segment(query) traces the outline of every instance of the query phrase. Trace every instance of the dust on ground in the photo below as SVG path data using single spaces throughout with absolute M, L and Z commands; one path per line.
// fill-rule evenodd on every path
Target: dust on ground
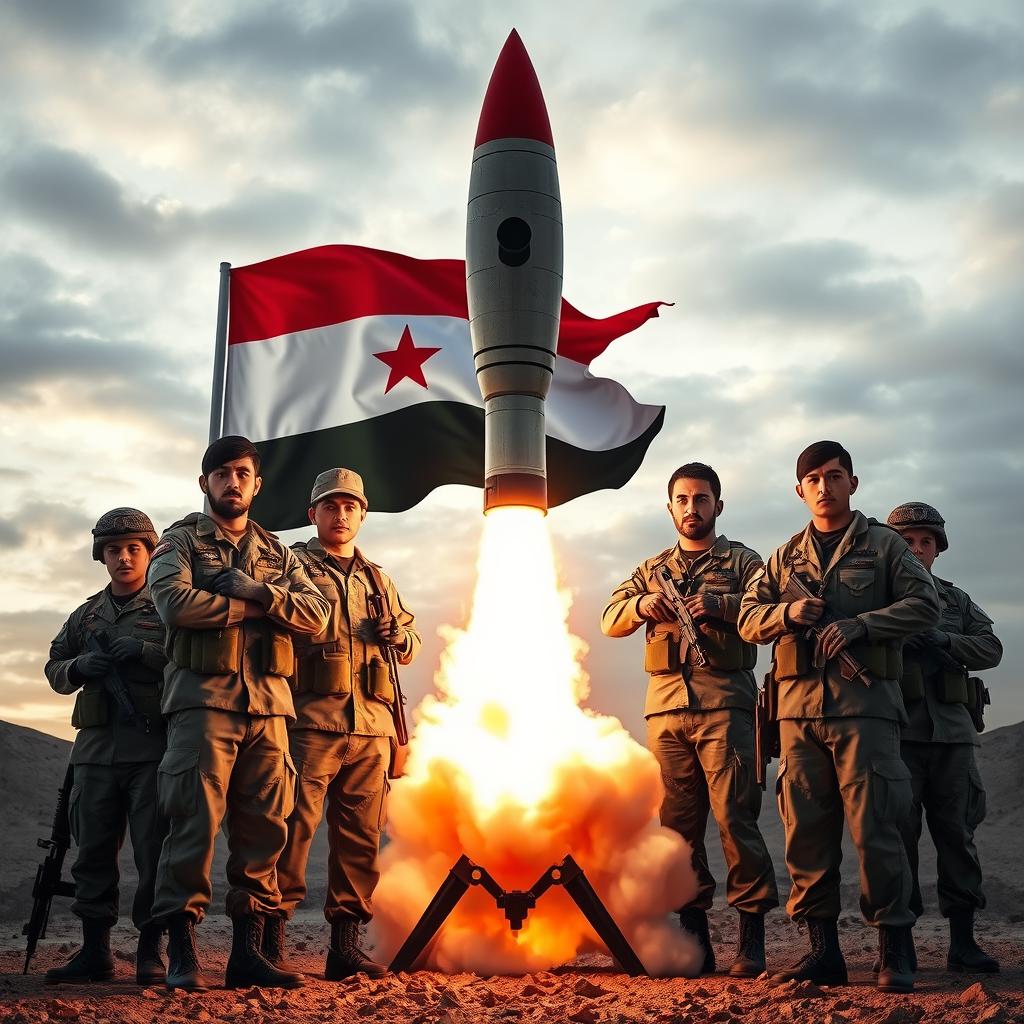
M 922 918 L 915 931 L 921 971 L 913 995 L 878 994 L 870 970 L 876 947 L 876 933 L 850 914 L 840 919 L 840 937 L 851 972 L 850 986 L 818 988 L 807 983 L 770 988 L 764 979 L 741 981 L 722 975 L 697 979 L 630 978 L 613 970 L 609 958 L 591 954 L 557 970 L 520 977 L 491 977 L 415 972 L 372 981 L 361 975 L 342 984 L 322 980 L 328 929 L 322 918 L 309 912 L 295 919 L 289 929 L 290 959 L 309 979 L 304 989 L 216 989 L 204 994 L 168 993 L 162 986 L 142 990 L 134 984 L 135 930 L 122 923 L 112 933 L 118 977 L 104 984 L 47 986 L 42 979 L 46 969 L 64 961 L 77 948 L 80 936 L 76 920 L 55 921 L 33 960 L 31 975 L 22 976 L 24 949 L 19 922 L 0 922 L 0 1020 L 14 1024 L 149 1024 L 210 1024 L 245 1019 L 251 1024 L 332 1022 L 454 1024 L 494 1021 L 506 1024 L 617 1024 L 648 1022 L 775 1024 L 794 1022 L 817 1024 L 976 1024 L 1024 1023 L 1024 936 L 1019 922 L 979 916 L 979 940 L 1002 962 L 1003 973 L 986 977 L 957 975 L 945 972 L 946 930 L 941 918 Z M 205 967 L 214 979 L 222 979 L 230 942 L 230 924 L 224 917 L 210 916 L 197 932 Z M 786 965 L 805 951 L 805 936 L 777 910 L 768 919 L 769 967 Z M 728 966 L 735 941 L 735 914 L 722 910 L 711 913 L 713 933 L 720 968 Z

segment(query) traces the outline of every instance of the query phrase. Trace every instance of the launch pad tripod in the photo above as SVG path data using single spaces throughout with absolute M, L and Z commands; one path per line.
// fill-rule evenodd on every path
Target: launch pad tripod
M 644 975 L 646 970 L 578 864 L 569 854 L 560 863 L 549 868 L 529 890 L 504 890 L 487 871 L 462 854 L 453 867 L 391 963 L 391 971 L 411 971 L 421 955 L 463 896 L 471 886 L 482 886 L 495 900 L 498 909 L 503 910 L 512 931 L 519 931 L 539 898 L 553 885 L 561 885 L 570 896 L 621 967 L 631 976 Z

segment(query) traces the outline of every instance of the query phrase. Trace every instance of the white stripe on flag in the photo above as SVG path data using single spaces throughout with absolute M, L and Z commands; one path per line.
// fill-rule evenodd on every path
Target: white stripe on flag
M 482 407 L 475 375 L 468 321 L 452 317 L 412 317 L 392 315 L 368 317 L 262 341 L 230 346 L 228 363 L 225 434 L 240 434 L 259 442 L 353 423 L 426 402 L 447 401 Z M 586 451 L 615 450 L 643 433 L 660 412 L 660 407 L 639 405 L 618 382 L 592 376 L 584 365 L 559 356 L 547 405 L 547 434 Z M 416 348 L 435 347 L 442 349 L 422 363 L 427 389 L 407 378 L 385 394 L 390 369 L 373 354 L 394 351 L 407 324 Z

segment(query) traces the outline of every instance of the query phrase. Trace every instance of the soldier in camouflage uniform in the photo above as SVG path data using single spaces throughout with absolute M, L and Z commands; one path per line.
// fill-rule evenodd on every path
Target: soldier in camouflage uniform
M 287 838 L 286 820 L 294 805 L 295 770 L 287 746 L 287 721 L 295 717 L 288 677 L 294 672 L 292 633 L 317 634 L 327 625 L 330 608 L 289 549 L 247 517 L 248 509 L 261 484 L 259 453 L 247 439 L 230 435 L 211 444 L 204 457 L 200 485 L 209 500 L 209 514 L 192 514 L 167 529 L 153 554 L 148 580 L 156 607 L 167 628 L 168 663 L 161 707 L 168 720 L 168 747 L 159 769 L 159 802 L 170 823 L 158 870 L 154 914 L 166 917 L 170 934 L 167 986 L 196 990 L 207 988 L 195 946 L 194 924 L 203 918 L 211 896 L 210 873 L 216 834 L 225 820 L 229 848 L 227 908 L 234 929 L 226 980 L 228 987 L 259 985 L 293 987 L 304 983 L 300 974 L 277 970 L 260 953 L 266 917 L 280 906 L 275 864 Z
M 108 937 L 119 913 L 118 856 L 128 827 L 139 879 L 133 903 L 133 921 L 140 931 L 135 972 L 139 985 L 162 982 L 165 973 L 160 950 L 162 929 L 152 916 L 154 881 L 165 826 L 156 809 L 157 767 L 165 748 L 165 732 L 160 710 L 159 688 L 164 666 L 164 629 L 145 584 L 146 570 L 158 537 L 148 516 L 133 508 L 118 508 L 102 515 L 93 530 L 93 558 L 104 563 L 111 582 L 72 613 L 51 645 L 45 673 L 52 688 L 60 694 L 77 694 L 71 723 L 78 730 L 72 752 L 73 784 L 70 800 L 71 829 L 78 848 L 72 871 L 77 893 L 71 910 L 83 920 L 84 945 L 67 964 L 46 972 L 49 983 L 109 980 L 115 973 Z M 107 689 L 112 672 L 120 676 L 136 712 L 134 721 L 119 709 Z
M 939 600 L 931 578 L 896 532 L 850 509 L 850 499 L 858 485 L 849 453 L 834 440 L 810 445 L 797 459 L 797 492 L 813 514 L 811 523 L 774 553 L 743 595 L 739 617 L 739 634 L 752 643 L 774 643 L 773 672 L 777 683 L 781 754 L 777 783 L 778 802 L 786 833 L 786 862 L 793 883 L 787 909 L 794 920 L 807 922 L 812 951 L 790 969 L 773 975 L 773 981 L 808 980 L 821 984 L 846 984 L 848 971 L 838 941 L 841 845 L 844 814 L 860 862 L 861 910 L 868 923 L 878 927 L 881 965 L 877 986 L 884 991 L 911 991 L 917 966 L 913 955 L 910 867 L 899 826 L 911 809 L 910 774 L 900 758 L 899 731 L 906 718 L 899 686 L 902 641 L 938 622 Z M 805 581 L 817 597 L 794 599 L 787 590 L 792 574 Z M 868 673 L 848 679 L 839 658 L 846 650 Z
M 710 466 L 692 462 L 678 469 L 668 482 L 669 511 L 679 536 L 678 544 L 645 561 L 614 593 L 602 616 L 602 630 L 607 636 L 622 637 L 645 627 L 645 668 L 650 674 L 645 710 L 649 746 L 661 766 L 665 789 L 660 821 L 691 843 L 699 891 L 691 904 L 679 910 L 681 925 L 699 938 L 706 953 L 702 973 L 713 973 L 716 964 L 706 919 L 717 886 L 708 866 L 704 837 L 709 810 L 717 821 L 728 870 L 728 901 L 739 913 L 739 944 L 730 974 L 737 977 L 754 977 L 765 970 L 764 915 L 779 903 L 773 865 L 757 824 L 762 794 L 755 780 L 753 718 L 757 689 L 752 670 L 756 661 L 756 647 L 739 639 L 735 626 L 742 592 L 763 564 L 757 552 L 714 532 L 723 507 L 719 478 Z M 694 652 L 683 639 L 678 622 L 654 575 L 667 566 L 691 614 L 699 624 L 708 663 L 704 668 L 694 663 Z
M 972 698 L 967 673 L 997 666 L 1002 658 L 1002 645 L 992 630 L 992 619 L 961 589 L 931 573 L 943 608 L 938 626 L 911 637 L 904 647 L 901 685 L 909 719 L 902 731 L 901 754 L 912 775 L 913 812 L 904 819 L 904 834 L 913 876 L 912 911 L 919 916 L 924 912 L 918 877 L 918 851 L 924 811 L 937 853 L 939 910 L 949 920 L 950 942 L 947 963 L 949 971 L 998 973 L 998 962 L 978 947 L 973 934 L 974 913 L 986 905 L 974 832 L 985 816 L 985 793 L 974 755 L 979 737 L 967 705 Z M 893 509 L 886 521 L 902 535 L 929 573 L 937 556 L 948 548 L 944 519 L 933 506 L 913 501 Z
M 384 646 L 393 648 L 401 665 L 410 664 L 422 644 L 413 619 L 391 580 L 354 545 L 369 506 L 359 474 L 339 467 L 319 474 L 311 492 L 309 516 L 318 536 L 292 547 L 309 576 L 331 603 L 331 619 L 325 631 L 298 641 L 295 686 L 296 721 L 289 728 L 290 747 L 299 779 L 295 811 L 289 820 L 288 842 L 278 864 L 282 914 L 265 931 L 265 954 L 276 963 L 283 963 L 285 922 L 306 895 L 305 875 L 312 838 L 326 808 L 329 847 L 328 886 L 324 913 L 332 928 L 325 973 L 328 980 L 341 980 L 359 972 L 381 977 L 387 968 L 371 960 L 360 946 L 359 928 L 372 918 L 371 897 L 378 880 L 377 855 L 386 809 L 388 766 L 397 741 L 392 709 L 396 695 Z M 383 595 L 386 612 L 380 620 L 371 618 L 367 604 L 372 595 Z

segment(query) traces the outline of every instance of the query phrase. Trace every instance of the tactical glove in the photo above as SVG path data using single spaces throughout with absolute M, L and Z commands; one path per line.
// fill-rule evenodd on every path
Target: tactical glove
M 400 650 L 404 649 L 407 639 L 407 631 L 399 625 L 394 615 L 384 615 L 374 623 L 374 634 L 381 645 L 391 646 Z
M 270 602 L 270 596 L 265 584 L 257 582 L 240 569 L 232 568 L 219 573 L 213 580 L 212 587 L 214 592 L 224 596 L 257 603 L 266 608 Z
M 91 651 L 76 657 L 73 667 L 76 673 L 86 679 L 93 679 L 100 678 L 107 674 L 114 664 L 114 659 L 109 654 L 97 651 Z
M 122 662 L 141 659 L 144 652 L 143 641 L 130 637 L 117 637 L 109 642 L 109 652 L 117 662 Z
M 862 621 L 856 618 L 848 618 L 839 620 L 830 624 L 821 631 L 818 640 L 819 650 L 826 661 L 836 657 L 852 643 L 864 637 L 867 631 Z

